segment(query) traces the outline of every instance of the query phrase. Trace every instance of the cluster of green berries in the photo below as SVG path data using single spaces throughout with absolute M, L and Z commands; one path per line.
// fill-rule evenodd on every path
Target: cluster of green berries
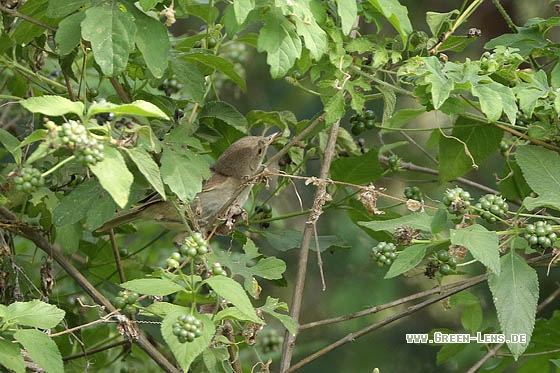
M 217 263 L 213 263 L 212 266 L 211 271 L 214 276 L 223 275 L 223 276 L 227 276 L 227 272 L 225 271 L 221 265 L 222 264 L 215 262 Z
M 397 171 L 399 171 L 401 167 L 401 159 L 398 155 L 394 154 L 393 154 L 388 157 L 387 158 L 387 163 L 390 170 L 394 172 Z
M 201 48 L 212 49 L 216 47 L 217 43 L 217 41 L 215 37 L 209 36 L 209 37 L 199 40 L 196 41 L 193 45 L 194 48 Z
M 437 259 L 439 262 L 439 273 L 443 276 L 453 274 L 457 265 L 457 257 L 451 256 L 447 250 L 440 250 L 436 255 Z
M 192 257 L 203 256 L 208 253 L 208 249 L 206 240 L 202 236 L 199 232 L 196 232 L 186 238 L 185 239 L 183 244 L 180 248 L 180 254 L 188 257 Z
M 417 186 L 406 186 L 404 192 L 405 197 L 408 199 L 412 199 L 421 202 L 423 202 L 423 195 L 419 187 Z
M 46 122 L 45 126 L 50 130 L 49 135 L 53 141 L 73 150 L 76 157 L 79 161 L 86 165 L 95 165 L 98 161 L 102 161 L 104 158 L 103 149 L 104 151 L 104 145 L 94 138 L 85 127 L 84 125 L 73 120 L 69 120 L 60 126 L 51 121 Z
M 44 179 L 41 174 L 39 170 L 29 166 L 25 166 L 16 172 L 13 178 L 14 185 L 16 190 L 25 192 L 30 193 L 34 191 L 38 188 L 44 185 Z
M 180 343 L 191 342 L 202 335 L 202 322 L 195 317 L 191 315 L 184 314 L 178 316 L 176 321 L 173 325 L 173 333 L 178 339 Z
M 504 140 L 501 140 L 500 145 L 500 153 L 505 157 L 507 157 L 509 153 L 511 148 L 511 144 Z
M 528 224 L 525 228 L 526 232 L 524 236 L 527 240 L 531 246 L 539 246 L 546 249 L 552 247 L 554 243 L 558 238 L 552 226 L 545 221 L 538 221 L 533 224 Z
M 376 246 L 372 248 L 372 254 L 373 258 L 377 261 L 379 266 L 387 265 L 391 265 L 396 258 L 397 257 L 396 246 L 392 243 L 383 242 L 379 242 Z
M 270 205 L 266 203 L 255 207 L 256 218 L 259 220 L 271 219 L 272 215 L 272 209 Z M 270 223 L 268 222 L 264 222 L 260 224 L 260 226 L 265 229 L 270 227 Z
M 374 111 L 369 109 L 364 111 L 360 114 L 355 114 L 350 117 L 351 130 L 352 134 L 358 136 L 366 130 L 373 129 L 376 125 L 376 115 Z
M 509 208 L 507 203 L 503 197 L 492 194 L 483 195 L 473 207 L 485 211 L 481 212 L 481 217 L 489 223 L 494 223 L 497 221 L 497 217 L 502 218 L 505 216 Z
M 183 84 L 179 83 L 176 79 L 167 79 L 157 88 L 160 90 L 164 92 L 165 92 L 166 96 L 170 96 L 175 93 L 179 91 L 183 88 Z
M 117 297 L 114 298 L 113 302 L 114 306 L 122 310 L 126 313 L 133 316 L 136 312 L 136 308 L 134 305 L 139 297 L 138 293 L 127 290 L 123 290 L 118 293 Z
M 278 332 L 274 329 L 270 329 L 265 333 L 261 334 L 260 342 L 261 348 L 263 353 L 270 353 L 279 350 L 284 342 L 284 338 L 278 334 Z
M 457 188 L 449 189 L 446 191 L 442 200 L 445 206 L 447 206 L 449 211 L 457 216 L 462 215 L 469 209 L 470 205 L 470 194 L 459 187 L 455 187 Z

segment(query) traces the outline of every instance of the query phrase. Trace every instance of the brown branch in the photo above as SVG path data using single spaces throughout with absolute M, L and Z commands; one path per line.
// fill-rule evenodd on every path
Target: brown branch
M 290 308 L 290 315 L 296 324 L 298 324 L 301 308 L 307 270 L 308 257 L 311 240 L 314 230 L 314 226 L 319 216 L 320 210 L 322 206 L 321 200 L 323 199 L 326 192 L 326 183 L 319 183 L 314 199 L 313 208 L 309 215 L 302 237 L 298 262 L 298 267 L 295 286 L 292 301 Z M 324 159 L 320 174 L 320 178 L 324 179 L 328 178 L 331 164 L 335 154 L 335 147 L 340 123 L 340 119 L 332 125 L 324 155 Z M 285 340 L 280 365 L 280 371 L 283 372 L 289 370 L 295 344 L 296 336 L 286 330 Z
M 21 13 L 16 10 L 4 7 L 4 6 L 0 4 L 0 11 L 11 15 L 14 17 L 20 18 L 26 21 L 47 29 L 51 31 L 55 31 L 58 29 L 57 28 L 44 23 L 31 17 Z
M 54 247 L 45 239 L 37 228 L 20 221 L 14 213 L 4 207 L 0 207 L 0 216 L 11 224 L 5 224 L 4 228 L 33 242 L 39 248 L 52 257 L 84 290 L 94 301 L 110 312 L 114 312 L 116 309 L 106 297 L 102 294 L 81 274 L 79 270 L 66 260 L 62 251 L 58 248 Z M 138 333 L 138 340 L 134 341 L 142 349 L 166 372 L 180 372 L 177 368 L 171 364 L 161 352 L 151 344 L 143 333 Z
M 497 344 L 492 348 L 478 361 L 466 372 L 469 373 L 474 373 L 478 371 L 478 370 L 487 360 L 496 355 L 496 352 L 506 343 L 502 342 Z
M 115 78 L 110 76 L 109 80 L 110 82 L 113 86 L 116 92 L 120 98 L 124 103 L 130 103 L 131 101 L 127 93 L 124 88 L 119 81 Z
M 127 340 L 122 340 L 117 342 L 116 342 L 93 349 L 88 351 L 84 351 L 73 355 L 69 355 L 62 358 L 63 361 L 67 361 L 91 355 L 123 345 L 130 345 L 131 342 Z
M 126 279 L 122 265 L 119 251 L 113 229 L 110 229 L 109 234 L 109 236 L 115 260 L 115 262 L 119 276 L 120 282 L 122 283 L 126 282 Z

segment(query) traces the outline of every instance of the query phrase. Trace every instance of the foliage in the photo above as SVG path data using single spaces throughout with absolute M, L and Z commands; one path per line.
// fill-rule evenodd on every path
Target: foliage
M 550 295 L 535 267 L 547 265 L 550 273 L 557 273 L 560 189 L 560 49 L 548 36 L 559 25 L 560 17 L 530 19 L 516 27 L 498 1 L 493 2 L 512 30 L 477 47 L 480 29 L 464 30 L 483 0 L 465 1 L 462 7 L 445 13 L 426 11 L 425 23 L 413 26 L 408 9 L 397 0 L 337 1 L 234 0 L 227 1 L 29 0 L 0 4 L 1 125 L 0 271 L 0 365 L 19 373 L 31 362 L 48 372 L 88 366 L 88 351 L 99 347 L 96 369 L 105 369 L 118 360 L 115 338 L 139 346 L 118 363 L 127 368 L 229 372 L 259 368 L 288 370 L 294 353 L 299 357 L 317 345 L 296 341 L 307 329 L 343 320 L 329 320 L 303 325 L 300 319 L 305 279 L 308 249 L 316 251 L 324 287 L 322 254 L 333 251 L 350 260 L 350 252 L 361 257 L 357 265 L 397 282 L 415 275 L 420 293 L 343 319 L 357 318 L 429 295 L 433 297 L 360 330 L 294 365 L 296 369 L 342 345 L 440 300 L 457 312 L 458 324 L 445 333 L 526 334 L 526 342 L 487 345 L 511 353 L 495 359 L 501 367 L 525 365 L 543 371 L 559 361 L 557 346 L 543 336 L 558 320 L 558 311 L 549 319 L 539 314 L 538 301 Z M 256 185 L 246 206 L 249 217 L 226 239 L 190 230 L 185 212 L 211 174 L 210 165 L 233 141 L 250 134 L 265 134 L 280 130 L 282 135 L 273 146 L 278 154 L 254 183 L 278 175 L 273 192 Z M 246 78 L 255 56 L 265 57 L 270 78 L 284 80 L 290 90 L 320 98 L 322 108 L 310 119 L 298 119 L 293 111 L 238 110 L 234 98 L 252 94 Z M 174 240 L 151 222 L 127 224 L 108 236 L 97 231 L 120 210 L 127 210 L 155 195 L 175 206 L 185 221 L 185 234 Z M 471 352 L 464 346 L 442 345 L 433 364 L 459 358 L 492 366 L 486 351 Z M 482 295 L 463 291 L 486 280 L 494 307 L 488 308 Z M 438 176 L 434 184 L 413 185 L 419 173 Z M 348 243 L 340 221 L 347 217 L 356 242 Z M 318 227 L 334 218 L 334 231 L 318 237 Z M 285 253 L 298 247 L 301 261 L 293 264 Z M 316 195 L 292 193 L 296 189 L 316 187 Z M 391 182 L 395 177 L 405 181 L 404 193 Z M 322 177 L 311 176 L 318 158 Z M 290 310 L 287 302 L 286 282 L 293 293 Z M 289 218 L 308 215 L 300 226 Z M 299 203 L 281 203 L 284 195 Z M 35 249 L 45 252 L 38 262 Z M 377 289 L 390 281 L 378 280 Z M 460 58 L 467 49 L 471 58 Z

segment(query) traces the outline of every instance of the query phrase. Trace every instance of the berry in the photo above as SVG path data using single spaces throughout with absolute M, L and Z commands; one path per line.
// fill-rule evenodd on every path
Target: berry
M 136 314 L 137 309 L 132 304 L 128 304 L 123 308 L 123 312 L 127 314 L 132 315 Z
M 176 260 L 176 261 L 180 261 L 181 259 L 181 254 L 179 252 L 175 252 L 173 253 L 172 253 L 170 258 Z
M 216 39 L 213 37 L 209 37 L 207 40 L 207 47 L 208 49 L 212 49 L 216 47 L 217 43 Z
M 364 132 L 366 129 L 366 127 L 365 122 L 361 121 L 359 121 L 354 124 L 351 129 L 352 134 L 356 135 L 357 136 Z
M 170 268 L 174 269 L 179 267 L 180 265 L 180 263 L 176 260 L 172 258 L 168 258 L 167 261 L 167 266 Z
M 302 79 L 303 75 L 300 70 L 294 70 L 291 74 L 291 75 L 293 79 L 298 80 Z
M 114 298 L 113 303 L 116 308 L 120 308 L 121 309 L 127 304 L 124 298 L 119 296 L 118 296 Z
M 440 274 L 443 275 L 443 276 L 452 274 L 454 272 L 450 265 L 446 263 L 447 264 L 442 264 L 439 269 Z
M 448 189 L 444 195 L 442 201 L 444 205 L 448 207 L 448 211 L 458 216 L 463 214 L 469 209 L 470 205 L 470 194 L 461 188 L 457 187 L 458 188 Z
M 528 224 L 525 228 L 525 237 L 531 246 L 536 247 L 536 246 L 540 247 L 544 249 L 552 247 L 554 243 L 558 238 L 552 226 L 548 222 L 544 221 L 538 221 L 533 224 Z
M 401 160 L 399 156 L 392 154 L 394 155 L 390 155 L 387 159 L 387 162 L 390 170 L 393 171 L 397 171 L 400 169 L 401 165 Z
M 404 191 L 405 197 L 408 199 L 412 199 L 421 202 L 423 202 L 423 195 L 418 186 L 407 186 Z
M 212 274 L 216 276 L 219 275 L 227 276 L 227 272 L 223 269 L 220 263 L 213 263 L 212 268 Z
M 448 265 L 453 269 L 455 269 L 457 265 L 457 258 L 453 256 L 450 256 L 447 262 Z
M 40 187 L 44 185 L 44 180 L 40 171 L 39 170 L 29 166 L 24 166 L 23 168 L 15 172 L 13 178 L 13 182 L 16 190 L 21 191 L 28 193 L 34 192 L 36 190 Z
M 372 255 L 377 262 L 380 266 L 385 265 L 391 265 L 396 258 L 398 254 L 396 252 L 396 246 L 392 243 L 383 242 L 379 242 L 376 246 L 372 248 Z
M 437 255 L 438 260 L 442 262 L 448 262 L 450 258 L 449 254 L 447 250 L 442 250 L 438 252 Z

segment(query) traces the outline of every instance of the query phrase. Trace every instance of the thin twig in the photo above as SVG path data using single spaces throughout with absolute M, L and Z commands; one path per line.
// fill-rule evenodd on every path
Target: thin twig
M 116 342 L 87 351 L 83 351 L 83 352 L 72 355 L 69 355 L 62 358 L 63 361 L 68 361 L 91 355 L 123 345 L 130 345 L 131 342 L 127 340 L 122 340 L 117 342 Z
M 290 315 L 296 324 L 298 325 L 301 308 L 306 277 L 309 249 L 313 232 L 314 225 L 318 216 L 314 208 L 310 213 L 302 237 L 299 254 L 297 275 L 290 310 Z M 340 119 L 332 125 L 324 155 L 324 161 L 320 173 L 320 178 L 324 179 L 328 178 L 331 164 L 335 154 L 335 147 L 340 123 Z M 280 371 L 283 372 L 289 369 L 293 352 L 295 345 L 296 336 L 286 331 L 285 341 L 283 345 L 283 349 L 280 364 Z M 326 191 L 326 183 L 319 183 L 314 199 L 314 206 L 319 205 L 318 200 L 323 198 Z
M 114 256 L 120 281 L 122 283 L 126 282 L 126 280 L 124 272 L 121 261 L 118 245 L 115 238 L 114 232 L 113 228 L 109 230 L 109 235 L 110 241 Z
M 506 343 L 502 342 L 497 344 L 493 347 L 478 361 L 466 372 L 469 373 L 475 373 L 487 360 L 496 355 L 496 352 Z
M 51 31 L 55 31 L 58 29 L 57 28 L 50 25 L 46 24 L 27 15 L 21 13 L 16 10 L 4 7 L 3 5 L 0 5 L 0 10 L 1 12 L 9 14 L 15 17 L 20 18 L 26 21 L 47 29 Z
M 5 207 L 0 207 L 0 216 L 12 224 L 6 224 L 6 229 L 33 242 L 36 246 L 51 256 L 84 290 L 96 303 L 101 305 L 110 312 L 117 310 L 106 297 L 102 294 L 83 276 L 79 270 L 66 260 L 62 251 L 58 248 L 54 247 L 42 236 L 37 228 L 20 221 L 16 215 Z M 134 342 L 142 349 L 166 372 L 180 372 L 177 368 L 170 363 L 167 359 L 158 349 L 153 346 L 143 333 L 138 333 L 138 339 Z
M 112 85 L 120 98 L 124 103 L 129 103 L 131 102 L 129 97 L 124 88 L 121 84 L 116 78 L 110 76 L 109 80 Z

